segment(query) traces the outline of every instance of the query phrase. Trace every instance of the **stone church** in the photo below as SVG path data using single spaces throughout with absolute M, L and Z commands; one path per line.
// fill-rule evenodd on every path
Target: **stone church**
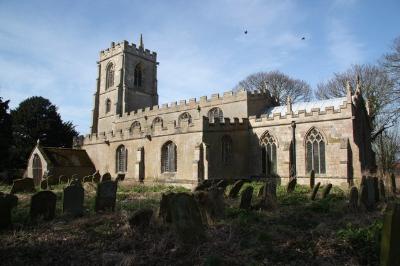
M 368 110 L 362 96 L 362 90 L 360 82 L 354 90 L 348 84 L 346 97 L 320 101 L 293 103 L 288 99 L 286 105 L 278 105 L 276 99 L 266 91 L 249 92 L 244 90 L 232 91 L 166 104 L 158 105 L 157 70 L 157 54 L 145 49 L 141 38 L 140 45 L 130 44 L 126 41 L 119 43 L 112 42 L 109 48 L 100 52 L 97 83 L 94 99 L 91 132 L 77 141 L 81 149 L 85 150 L 96 168 L 102 174 L 109 171 L 114 177 L 119 173 L 125 173 L 125 179 L 146 182 L 157 182 L 182 185 L 190 187 L 205 179 L 277 177 L 280 182 L 286 183 L 289 177 L 296 176 L 299 183 L 307 183 L 311 170 L 315 171 L 317 182 L 328 182 L 338 185 L 344 185 L 359 180 L 364 172 L 374 168 L 374 155 L 371 149 L 370 132 L 371 128 Z

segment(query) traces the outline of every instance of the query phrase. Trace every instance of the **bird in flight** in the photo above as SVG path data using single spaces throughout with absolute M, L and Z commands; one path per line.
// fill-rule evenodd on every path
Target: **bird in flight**
M 305 40 L 305 37 L 302 37 L 301 40 Z
M 249 32 L 246 30 L 245 29 L 244 34 L 247 34 Z

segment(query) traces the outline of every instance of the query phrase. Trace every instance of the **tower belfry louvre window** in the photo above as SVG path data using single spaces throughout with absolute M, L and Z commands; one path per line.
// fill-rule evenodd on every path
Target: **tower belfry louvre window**
M 138 87 L 141 87 L 142 85 L 142 68 L 140 64 L 137 64 L 134 71 L 134 85 Z
M 212 109 L 208 112 L 209 123 L 215 123 L 216 121 L 223 122 L 223 113 L 221 109 L 217 107 Z
M 127 171 L 127 151 L 125 147 L 126 146 L 121 145 L 117 148 L 116 155 L 116 173 L 121 172 L 123 173 Z
M 167 172 L 176 172 L 177 170 L 177 151 L 176 146 L 172 141 L 168 141 L 162 146 L 161 153 L 161 171 L 162 173 Z
M 114 84 L 114 66 L 111 62 L 107 67 L 106 74 L 106 89 L 107 89 L 113 86 Z
M 261 140 L 262 144 L 262 172 L 267 175 L 276 174 L 277 174 L 277 145 L 274 137 L 268 132 L 266 132 L 263 136 Z
M 307 172 L 311 172 L 312 169 L 317 174 L 322 174 L 326 173 L 325 156 L 325 142 L 323 137 L 319 131 L 314 128 L 309 133 L 306 137 L 306 168 Z

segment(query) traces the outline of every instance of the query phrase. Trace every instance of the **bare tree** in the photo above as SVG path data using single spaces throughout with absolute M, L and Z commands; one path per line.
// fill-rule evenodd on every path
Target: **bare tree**
M 389 130 L 384 132 L 378 137 L 374 143 L 374 149 L 376 153 L 376 162 L 381 176 L 390 176 L 388 175 L 394 171 L 394 165 L 396 161 L 396 156 L 400 151 L 400 138 L 397 131 L 393 127 L 393 130 Z
M 268 90 L 271 94 L 271 95 L 276 97 L 279 103 L 285 103 L 288 96 L 290 96 L 293 102 L 302 101 L 310 101 L 312 94 L 311 87 L 305 81 L 297 79 L 290 78 L 290 77 L 278 71 L 272 71 L 270 72 L 260 72 L 250 75 L 236 85 L 235 90 L 238 90 L 243 88 L 248 91 L 261 90 Z
M 326 82 L 318 83 L 315 95 L 317 99 L 328 99 L 334 97 L 344 97 L 346 94 L 346 84 L 348 80 L 354 89 L 356 86 L 358 76 L 360 79 L 363 96 L 368 102 L 368 106 L 370 111 L 370 115 L 374 130 L 371 138 L 374 139 L 386 129 L 393 126 L 398 117 L 398 113 L 396 112 L 396 108 L 393 104 L 392 95 L 395 89 L 395 84 L 393 80 L 384 68 L 373 65 L 354 65 L 349 69 L 342 73 L 335 73 L 333 78 L 332 78 Z

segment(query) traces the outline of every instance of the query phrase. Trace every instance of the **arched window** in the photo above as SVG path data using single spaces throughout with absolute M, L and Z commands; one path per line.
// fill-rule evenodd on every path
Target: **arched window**
M 270 175 L 277 174 L 277 146 L 275 138 L 267 131 L 262 137 L 261 141 L 262 145 L 262 172 L 267 175 Z
M 161 127 L 163 126 L 163 122 L 162 118 L 158 117 L 157 117 L 153 120 L 152 125 L 153 129 L 156 125 L 160 125 Z
M 137 132 L 141 130 L 141 125 L 139 121 L 134 121 L 131 126 L 130 128 L 131 132 Z
M 39 154 L 34 154 L 33 160 L 32 164 L 33 178 L 35 182 L 35 184 L 39 184 L 42 178 L 42 164 L 39 156 L 37 155 Z
M 114 85 L 114 66 L 111 62 L 107 67 L 106 74 L 106 89 L 107 89 Z
M 307 172 L 311 172 L 312 169 L 317 174 L 322 174 L 326 173 L 325 158 L 325 141 L 321 133 L 317 129 L 313 128 L 306 137 L 306 168 Z
M 128 153 L 126 148 L 122 145 L 121 145 L 117 148 L 116 153 L 116 173 L 121 172 L 123 173 L 127 171 L 127 157 Z
M 179 126 L 181 126 L 181 122 L 188 122 L 186 123 L 191 124 L 192 120 L 191 115 L 187 112 L 182 113 L 179 117 L 178 122 L 179 122 Z
M 224 136 L 223 136 L 221 140 L 222 148 L 222 153 L 221 151 L 222 159 L 222 163 L 223 165 L 227 165 L 231 164 L 232 160 L 232 139 L 230 136 L 226 135 Z
M 176 146 L 172 141 L 168 141 L 162 146 L 161 153 L 161 171 L 162 173 L 167 172 L 176 172 L 177 170 L 177 151 Z
M 142 85 L 142 68 L 140 64 L 137 64 L 134 71 L 134 85 L 138 87 L 141 87 Z
M 111 111 L 111 100 L 109 99 L 107 99 L 105 103 L 105 112 L 108 113 Z
M 208 114 L 209 122 L 213 123 L 219 120 L 219 122 L 223 122 L 223 113 L 221 109 L 217 107 L 212 109 L 208 112 Z

